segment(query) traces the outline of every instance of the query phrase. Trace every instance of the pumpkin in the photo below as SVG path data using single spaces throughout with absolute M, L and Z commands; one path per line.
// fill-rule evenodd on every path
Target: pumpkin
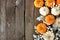
M 60 14 L 60 8 L 58 7 L 54 7 L 51 9 L 51 13 L 56 16 Z
M 55 0 L 46 0 L 46 6 L 51 7 L 55 4 Z
M 39 10 L 40 14 L 44 16 L 46 16 L 49 12 L 49 11 L 48 7 L 41 7 Z
M 42 7 L 44 3 L 44 1 L 42 0 L 35 0 L 34 3 L 35 7 L 38 8 Z
M 60 0 L 56 0 L 56 4 L 59 5 L 60 4 Z
M 57 18 L 56 21 L 57 28 L 58 26 L 60 29 L 60 18 Z
M 40 21 L 44 19 L 44 16 L 40 16 L 35 19 L 39 21 Z
M 43 34 L 47 31 L 47 27 L 46 24 L 42 23 L 39 23 L 37 26 L 37 32 Z
M 44 34 L 43 35 L 44 40 L 54 40 L 54 36 L 55 37 L 53 32 L 52 31 L 48 31 Z
M 55 17 L 54 16 L 50 14 L 50 15 L 45 16 L 45 18 L 44 18 L 46 23 L 50 24 L 50 25 L 55 23 Z

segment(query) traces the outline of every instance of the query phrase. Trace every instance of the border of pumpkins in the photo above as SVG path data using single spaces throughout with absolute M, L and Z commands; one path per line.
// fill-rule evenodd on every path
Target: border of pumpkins
M 35 19 L 38 21 L 43 21 L 37 24 L 39 25 L 34 26 L 34 35 L 33 33 L 34 40 L 60 40 L 60 0 L 35 0 L 34 2 L 34 6 L 37 8 L 39 8 L 39 12 L 41 15 Z

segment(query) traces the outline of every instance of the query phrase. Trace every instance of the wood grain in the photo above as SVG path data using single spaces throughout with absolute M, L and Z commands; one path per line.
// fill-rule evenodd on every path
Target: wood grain
M 24 40 L 24 0 L 16 0 L 16 40 Z
M 0 40 L 33 40 L 33 29 L 35 22 L 34 23 L 36 16 L 35 10 L 36 11 L 33 4 L 34 0 L 0 0 Z
M 6 6 L 6 0 L 0 0 L 1 2 L 0 1 L 1 5 L 0 9 L 1 13 L 0 11 L 0 17 L 1 21 L 0 19 L 1 23 L 0 29 L 1 27 L 0 31 L 1 29 L 0 35 L 1 33 L 0 38 L 0 40 L 6 40 L 6 28 L 5 30 L 6 26 L 6 8 L 5 10 Z
M 26 0 L 25 3 L 26 3 L 25 8 L 25 40 L 33 40 L 33 32 L 34 20 L 34 5 L 33 4 L 34 0 Z
M 6 40 L 16 40 L 16 36 L 15 33 L 16 35 L 15 29 L 16 31 L 15 22 L 15 14 L 16 16 L 15 11 L 15 7 L 16 3 L 15 5 L 16 0 L 7 0 L 6 5 Z

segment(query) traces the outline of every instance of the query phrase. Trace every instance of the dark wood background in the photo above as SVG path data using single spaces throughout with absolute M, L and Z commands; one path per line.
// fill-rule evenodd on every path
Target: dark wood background
M 39 13 L 37 8 L 35 8 L 33 4 L 34 0 L 0 0 L 0 40 L 33 40 L 33 35 L 34 31 L 33 28 L 35 24 L 36 20 L 35 19 L 38 15 Z

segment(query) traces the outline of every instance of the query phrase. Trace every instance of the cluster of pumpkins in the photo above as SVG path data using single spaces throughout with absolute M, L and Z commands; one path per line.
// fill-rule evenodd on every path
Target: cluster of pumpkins
M 46 0 L 46 2 L 43 1 L 45 0 L 35 0 L 34 3 L 34 4 L 36 8 L 40 8 L 44 5 L 49 6 L 47 7 L 51 7 L 55 4 L 59 5 L 60 4 L 60 0 Z
M 39 12 L 40 11 L 40 14 L 44 16 L 46 15 L 49 14 L 49 9 L 46 7 L 53 8 L 51 9 L 51 12 L 53 15 L 59 15 L 60 13 L 59 11 L 60 11 L 60 7 L 59 6 L 60 5 L 60 0 L 46 0 L 46 2 L 44 3 L 44 0 L 36 0 L 34 1 L 34 4 L 36 8 L 40 8 Z M 45 7 L 43 7 L 45 3 Z M 56 5 L 56 6 L 55 6 Z M 55 6 L 55 7 L 54 6 Z
M 38 33 L 42 34 L 42 35 L 46 35 L 46 33 L 49 34 L 47 33 L 47 27 L 48 25 L 53 25 L 54 23 L 56 23 L 56 19 L 58 21 L 60 20 L 60 18 L 55 18 L 58 17 L 60 15 L 60 0 L 46 0 L 44 1 L 44 0 L 36 0 L 34 1 L 34 5 L 36 8 L 39 8 L 39 12 L 41 14 L 41 16 L 43 16 L 44 18 L 43 18 L 43 22 L 41 22 L 36 26 L 36 29 Z M 49 32 L 51 33 L 51 35 L 54 34 L 49 31 L 48 31 Z M 49 40 L 53 40 L 54 38 Z M 39 19 L 38 20 L 39 20 Z M 58 20 L 57 19 L 58 19 Z M 60 24 L 60 23 L 59 24 Z M 52 36 L 53 37 L 53 36 Z

